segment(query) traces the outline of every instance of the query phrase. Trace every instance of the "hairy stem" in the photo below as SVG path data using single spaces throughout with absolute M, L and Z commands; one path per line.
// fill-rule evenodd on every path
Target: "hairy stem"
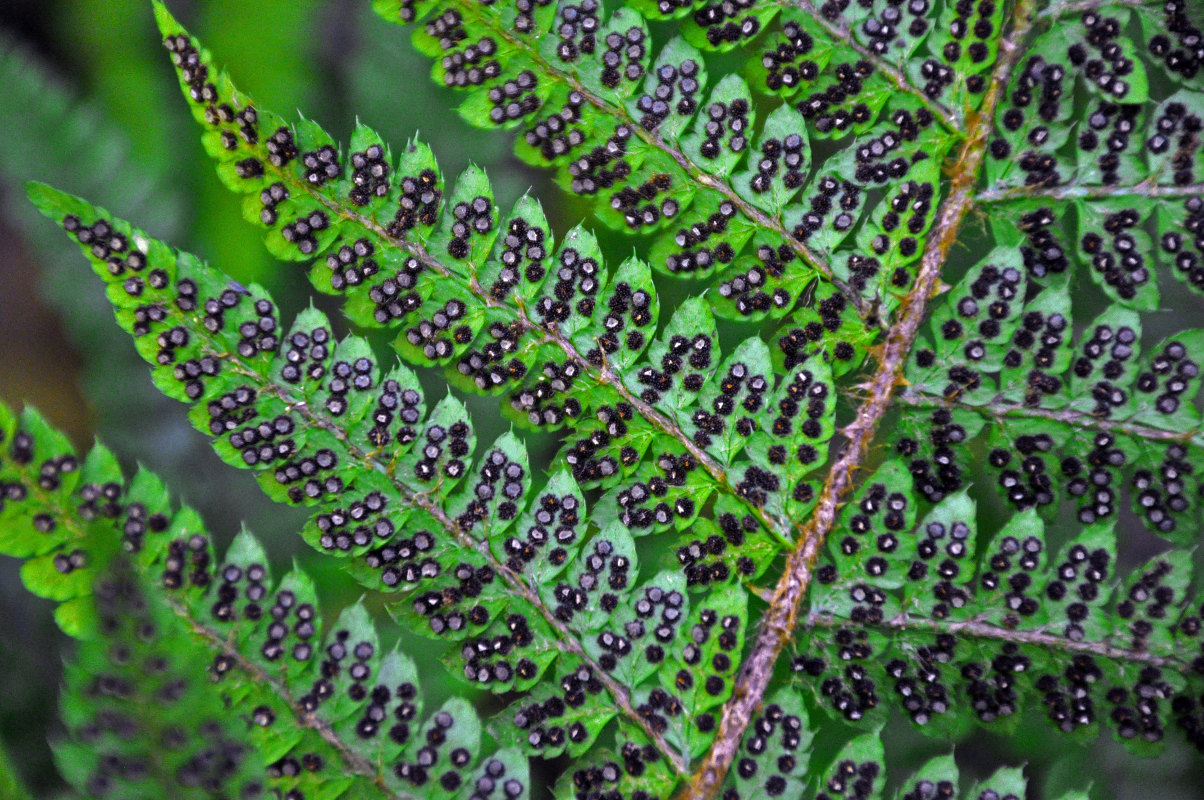
M 980 191 L 975 197 L 976 204 L 987 204 L 1032 198 L 1048 199 L 1052 201 L 1064 201 L 1076 199 L 1099 199 L 1137 197 L 1178 198 L 1204 195 L 1204 184 L 1170 185 L 1159 185 L 1155 179 L 1151 178 L 1134 185 L 1114 186 L 1013 187 Z
M 1186 673 L 1193 669 L 1191 662 L 1180 658 L 1156 655 L 1149 652 L 1118 647 L 1105 641 L 1073 641 L 1063 636 L 1042 631 L 1009 629 L 992 623 L 980 617 L 966 620 L 954 621 L 910 617 L 905 613 L 877 624 L 862 622 L 856 623 L 859 628 L 875 628 L 894 632 L 927 631 L 936 634 L 956 634 L 960 637 L 1033 645 L 1047 651 L 1078 655 L 1087 655 L 1148 665 Z M 840 628 L 851 624 L 849 620 L 825 614 L 812 613 L 799 622 L 799 627 L 804 629 L 823 628 Z
M 1012 30 L 1000 43 L 1000 56 L 980 111 L 970 119 L 968 134 L 950 170 L 950 191 L 942 203 L 922 256 L 919 273 L 881 352 L 878 368 L 863 388 L 867 397 L 851 423 L 843 429 L 846 447 L 828 474 L 816 508 L 807 523 L 795 550 L 789 556 L 761 625 L 760 633 L 736 680 L 733 695 L 725 705 L 715 742 L 687 791 L 690 798 L 712 798 L 718 793 L 745 731 L 759 705 L 781 652 L 792 638 L 800 606 L 808 590 L 822 545 L 837 521 L 839 506 L 852 486 L 883 416 L 892 404 L 895 389 L 947 257 L 973 201 L 988 138 L 994 126 L 995 110 L 1032 26 L 1033 0 L 1019 0 L 1012 12 Z
M 1179 431 L 1167 430 L 1123 420 L 1111 420 L 1086 412 L 1069 409 L 1046 409 L 1029 407 L 1018 403 L 998 401 L 975 405 L 962 402 L 949 403 L 945 398 L 917 391 L 910 388 L 896 396 L 897 400 L 915 407 L 930 408 L 962 408 L 999 421 L 1005 418 L 1027 418 L 1048 420 L 1086 429 L 1120 433 L 1144 440 L 1186 443 L 1199 434 L 1200 430 Z

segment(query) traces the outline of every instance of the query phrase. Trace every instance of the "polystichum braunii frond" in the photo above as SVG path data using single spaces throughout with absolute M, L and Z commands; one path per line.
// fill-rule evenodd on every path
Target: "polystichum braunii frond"
M 553 170 L 562 190 L 591 200 L 592 217 L 557 238 L 534 197 L 500 210 L 479 167 L 445 184 L 431 147 L 415 139 L 394 148 L 362 124 L 342 147 L 310 120 L 289 121 L 250 101 L 160 3 L 154 13 L 207 150 L 278 258 L 302 263 L 359 332 L 342 338 L 315 307 L 283 320 L 273 299 L 74 196 L 31 184 L 30 198 L 80 244 L 163 393 L 190 405 L 189 418 L 231 466 L 254 470 L 266 494 L 312 513 L 300 536 L 366 588 L 369 597 L 324 624 L 312 581 L 298 569 L 274 581 L 257 540 L 245 531 L 219 559 L 199 519 L 144 471 L 127 480 L 103 446 L 79 458 L 35 411 L 0 417 L 0 550 L 23 559 L 29 589 L 57 601 L 60 626 L 83 641 L 66 680 L 64 776 L 90 796 L 528 798 L 551 771 L 557 796 L 580 798 L 879 798 L 888 789 L 880 730 L 893 712 L 946 739 L 979 725 L 1006 730 L 1030 707 L 1068 735 L 1107 731 L 1141 754 L 1176 736 L 1204 750 L 1204 609 L 1192 575 L 1192 547 L 1200 529 L 1204 448 L 1199 395 L 1204 329 L 1148 333 L 1168 296 L 1197 316 L 1204 280 L 1204 36 L 1186 3 L 889 0 L 632 2 L 608 12 L 598 0 L 375 0 L 382 17 L 408 25 L 436 80 L 463 92 L 462 116 L 476 127 L 514 130 L 517 156 Z M 485 719 L 463 698 L 425 709 L 415 662 L 376 634 L 387 623 L 430 639 L 456 678 L 499 695 L 506 707 Z M 1022 796 L 1026 786 L 1015 768 L 963 787 L 951 756 L 890 787 L 903 798 Z M 479 442 L 459 393 L 494 395 L 513 428 L 492 442 Z M 631 236 L 637 255 L 614 263 L 590 229 L 594 223 Z M 530 463 L 524 434 L 535 429 L 561 437 L 550 463 Z M 1144 535 L 1160 542 L 1147 564 L 1125 566 L 1126 541 Z M 429 399 L 414 369 L 446 374 L 448 393 Z M 689 279 L 682 302 L 664 302 L 657 286 Z M 849 741 L 811 757 L 816 737 Z M 831 718 L 869 729 L 849 739 Z M 401 361 L 379 358 L 382 333 Z

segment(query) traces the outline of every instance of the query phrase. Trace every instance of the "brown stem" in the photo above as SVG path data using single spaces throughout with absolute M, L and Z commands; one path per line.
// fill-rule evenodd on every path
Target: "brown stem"
M 795 7 L 809 14 L 815 23 L 819 25 L 834 38 L 869 62 L 899 90 L 916 98 L 938 118 L 947 130 L 959 136 L 964 135 L 962 123 L 950 109 L 942 103 L 931 98 L 911 83 L 905 74 L 875 53 L 856 41 L 847 25 L 838 24 L 830 20 L 808 0 L 786 0 L 786 5 Z
M 986 190 L 978 193 L 975 198 L 976 204 L 986 204 L 1033 198 L 1048 199 L 1052 201 L 1064 201 L 1076 199 L 1100 199 L 1134 197 L 1178 198 L 1204 195 L 1204 184 L 1172 185 L 1160 185 L 1153 179 L 1147 179 L 1135 185 L 1117 186 L 1067 186 L 1047 188 L 1037 187 L 1014 187 Z
M 1006 417 L 1042 419 L 1065 424 L 1080 428 L 1122 433 L 1139 439 L 1185 443 L 1202 432 L 1198 429 L 1182 432 L 1162 429 L 1127 421 L 1105 419 L 1089 413 L 1070 409 L 1046 409 L 1029 407 L 1021 404 L 998 401 L 975 405 L 960 402 L 950 403 L 942 397 L 928 394 L 909 388 L 896 396 L 897 400 L 915 407 L 932 408 L 960 408 L 999 420 Z
M 1000 57 L 979 113 L 971 117 L 967 137 L 951 169 L 949 193 L 940 206 L 936 222 L 926 244 L 915 286 L 904 300 L 899 317 L 887 337 L 876 372 L 864 386 L 867 398 L 843 433 L 848 443 L 829 473 L 814 512 L 806 524 L 796 549 L 789 555 L 769 608 L 764 614 L 756 644 L 738 674 L 732 696 L 725 705 L 715 742 L 686 790 L 686 798 L 712 798 L 719 791 L 745 731 L 766 690 L 779 656 L 792 636 L 801 604 L 812 579 L 814 566 L 827 535 L 836 523 L 840 504 L 854 482 L 880 421 L 892 404 L 894 391 L 940 276 L 940 271 L 973 202 L 974 190 L 994 121 L 995 109 L 1032 25 L 1033 0 L 1020 0 L 1013 9 L 1011 33 L 1000 42 Z
M 902 614 L 877 624 L 858 622 L 858 628 L 874 628 L 900 632 L 921 630 L 939 634 L 956 634 L 964 637 L 1032 645 L 1048 651 L 1058 651 L 1071 654 L 1081 654 L 1170 668 L 1179 672 L 1188 672 L 1193 669 L 1190 661 L 1171 656 L 1160 656 L 1144 651 L 1131 650 L 1104 642 L 1073 641 L 1063 636 L 1044 632 L 1008 629 L 978 618 L 956 621 L 916 618 Z M 849 620 L 826 614 L 810 614 L 800 622 L 800 628 L 837 628 L 852 624 Z

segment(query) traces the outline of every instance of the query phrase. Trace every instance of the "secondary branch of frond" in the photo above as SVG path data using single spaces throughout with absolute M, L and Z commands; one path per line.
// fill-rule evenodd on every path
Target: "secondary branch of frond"
M 1123 648 L 1101 641 L 1073 641 L 1063 636 L 1042 631 L 1008 629 L 979 618 L 955 621 L 912 617 L 902 614 L 878 624 L 856 623 L 826 614 L 812 613 L 799 623 L 799 628 L 839 628 L 855 624 L 860 628 L 876 628 L 898 633 L 921 631 L 937 634 L 951 634 L 963 638 L 987 640 L 1039 647 L 1043 650 L 1120 660 L 1186 672 L 1192 670 L 1192 665 L 1183 659 Z
M 949 403 L 942 397 L 931 395 L 908 388 L 899 394 L 897 399 L 910 406 L 922 408 L 958 408 L 967 410 L 998 420 L 1005 418 L 1020 418 L 1041 419 L 1094 430 L 1121 433 L 1144 440 L 1186 443 L 1201 434 L 1201 430 L 1177 431 L 1166 430 L 1128 421 L 1106 419 L 1090 413 L 1069 409 L 1048 409 L 1029 407 L 1021 404 L 998 401 L 978 405 L 961 402 Z
M 494 34 L 503 39 L 514 48 L 520 50 L 546 74 L 554 76 L 555 80 L 570 87 L 592 105 L 610 117 L 627 124 L 641 140 L 666 154 L 697 183 L 719 193 L 737 208 L 760 229 L 774 232 L 809 266 L 817 271 L 836 286 L 864 320 L 873 316 L 861 294 L 836 277 L 829 263 L 799 240 L 777 218 L 769 216 L 742 198 L 728 182 L 705 171 L 680 149 L 666 141 L 655 132 L 646 130 L 622 104 L 612 103 L 592 92 L 573 75 L 549 62 L 524 38 L 515 36 L 511 31 L 499 25 L 492 25 L 492 18 L 486 18 L 485 22 L 490 23 Z
M 1108 186 L 1014 187 L 986 190 L 975 195 L 975 203 L 987 204 L 1026 199 L 1046 199 L 1057 202 L 1078 199 L 1103 199 L 1136 197 L 1167 198 L 1191 197 L 1204 195 L 1204 184 L 1171 185 L 1159 184 L 1152 178 L 1134 185 Z
M 588 664 L 607 690 L 615 704 L 630 721 L 640 727 L 679 775 L 687 775 L 686 761 L 633 706 L 628 689 L 614 678 L 586 653 L 573 633 L 553 613 L 523 575 L 517 573 L 494 555 L 486 540 L 472 537 L 437 503 L 425 494 L 414 492 L 391 475 L 385 465 L 353 444 L 347 432 L 314 414 L 307 404 L 291 397 L 282 387 L 272 385 L 278 395 L 306 418 L 309 424 L 327 431 L 340 440 L 352 456 L 367 467 L 387 476 L 404 502 L 423 511 L 438 522 L 460 546 L 479 553 L 506 583 L 509 589 L 545 620 L 556 634 L 555 645 L 561 652 L 575 657 Z
M 1034 0 L 1019 0 L 1012 12 L 1010 33 L 1000 41 L 999 57 L 981 107 L 950 170 L 949 191 L 938 212 L 923 253 L 914 286 L 901 305 L 901 311 L 884 344 L 877 369 L 866 385 L 868 397 L 844 432 L 847 446 L 829 473 L 814 511 L 804 528 L 795 550 L 790 553 L 754 646 L 737 679 L 732 696 L 725 705 L 714 744 L 685 791 L 684 797 L 711 798 L 719 791 L 755 710 L 759 707 L 778 658 L 793 635 L 800 608 L 805 599 L 823 543 L 837 521 L 839 506 L 854 484 L 854 477 L 864 460 L 881 421 L 893 403 L 894 391 L 940 278 L 941 269 L 973 203 L 988 138 L 993 130 L 996 106 L 1024 49 L 1023 44 L 1033 27 Z
M 314 714 L 303 709 L 284 682 L 250 661 L 220 634 L 210 629 L 191 615 L 190 611 L 174 598 L 168 598 L 167 602 L 173 611 L 188 628 L 191 634 L 203 640 L 212 649 L 232 658 L 239 669 L 258 685 L 270 687 L 273 693 L 283 701 L 293 713 L 299 725 L 313 730 L 337 751 L 353 773 L 372 780 L 374 786 L 389 800 L 415 800 L 409 795 L 397 795 L 389 789 L 381 775 L 368 760 L 359 755 L 335 733 L 333 729 Z
M 834 38 L 872 64 L 874 68 L 888 78 L 897 89 L 915 97 L 939 119 L 947 130 L 960 136 L 965 135 L 962 123 L 950 109 L 942 103 L 929 97 L 921 90 L 910 82 L 905 74 L 857 41 L 847 26 L 838 25 L 830 20 L 808 0 L 785 0 L 784 6 L 797 8 L 805 12 Z

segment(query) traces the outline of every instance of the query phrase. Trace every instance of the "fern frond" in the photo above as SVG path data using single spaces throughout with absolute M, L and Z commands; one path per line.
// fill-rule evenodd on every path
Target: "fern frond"
M 345 609 L 324 638 L 312 580 L 297 568 L 273 582 L 263 547 L 244 530 L 219 564 L 200 518 L 188 507 L 173 509 L 162 483 L 145 470 L 126 482 L 108 450 L 98 446 L 81 462 L 32 409 L 15 418 L 3 408 L 4 459 L 0 464 L 6 502 L 0 514 L 4 553 L 27 558 L 22 577 L 32 591 L 62 602 L 56 617 L 68 632 L 85 639 L 69 672 L 63 710 L 69 738 L 56 746 L 56 757 L 68 781 L 94 796 L 160 794 L 183 797 L 243 796 L 334 797 L 346 792 L 395 798 L 417 797 L 428 779 L 449 792 L 489 776 L 511 797 L 527 796 L 526 762 L 514 751 L 483 751 L 477 714 L 465 700 L 454 698 L 424 716 L 414 663 L 396 647 L 385 654 L 363 604 Z M 42 536 L 35 552 L 21 546 L 31 524 Z

